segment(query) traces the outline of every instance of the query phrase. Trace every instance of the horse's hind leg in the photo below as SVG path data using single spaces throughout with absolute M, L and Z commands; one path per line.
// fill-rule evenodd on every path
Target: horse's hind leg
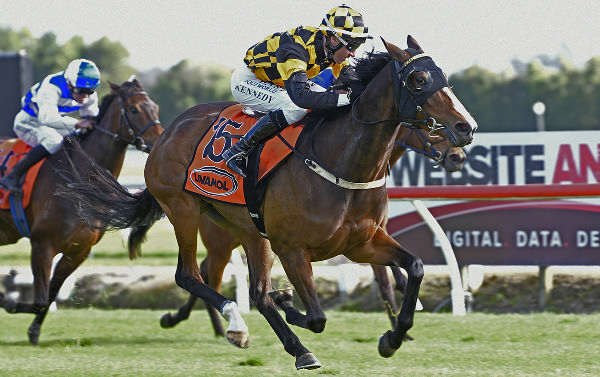
M 395 289 L 404 294 L 406 291 L 406 289 L 408 281 L 406 276 L 401 272 L 400 268 L 394 266 L 390 267 L 395 280 Z
M 230 324 L 226 332 L 226 338 L 233 344 L 243 348 L 247 347 L 249 338 L 248 329 L 241 316 L 235 302 L 228 299 L 207 285 L 202 279 L 196 257 L 197 249 L 197 236 L 199 224 L 200 208 L 194 197 L 186 195 L 183 200 L 175 198 L 171 206 L 163 206 L 168 217 L 174 228 L 179 249 L 178 262 L 175 277 L 176 284 L 190 293 L 200 298 L 220 311 L 222 315 L 226 317 Z
M 207 284 L 218 292 L 221 292 L 221 287 L 222 279 L 225 268 L 230 260 L 233 248 L 239 246 L 239 243 L 231 233 L 215 224 L 206 216 L 201 216 L 199 231 L 201 239 L 207 250 L 207 256 L 200 265 L 200 272 L 202 277 Z M 176 326 L 179 322 L 188 319 L 197 298 L 191 294 L 188 300 L 175 314 L 168 313 L 162 316 L 160 321 L 162 328 L 168 328 Z M 210 305 L 206 305 L 207 310 L 216 336 L 225 336 L 220 314 L 215 308 Z
M 221 250 L 215 250 L 211 249 L 208 253 L 207 257 L 202 263 L 200 267 L 202 276 L 206 278 L 207 284 L 218 292 L 221 292 L 221 287 L 224 270 L 230 260 L 233 248 L 229 246 L 224 248 Z M 224 336 L 225 334 L 220 317 L 216 309 L 209 305 L 206 306 L 216 336 Z
M 400 267 L 392 266 L 389 267 L 394 277 L 395 283 L 394 288 L 388 275 L 386 266 L 371 265 L 377 282 L 379 287 L 380 293 L 384 302 L 385 309 L 391 322 L 392 328 L 396 328 L 397 324 L 397 318 L 398 308 L 394 292 L 394 289 L 404 294 L 406 290 L 407 283 L 407 279 L 401 271 Z M 414 340 L 410 335 L 406 334 L 403 340 Z
M 391 281 L 388 275 L 387 268 L 386 266 L 376 265 L 371 265 L 374 275 L 376 281 L 378 285 L 380 294 L 384 305 L 384 309 L 386 312 L 393 328 L 395 328 L 397 324 L 396 315 L 398 312 L 398 308 L 394 292 Z
M 180 322 L 188 319 L 198 298 L 191 294 L 185 304 L 181 306 L 175 314 L 167 313 L 161 317 L 160 322 L 161 327 L 166 328 L 171 328 L 179 324 Z M 210 259 L 210 255 L 201 263 L 200 267 L 201 275 L 207 284 L 220 293 L 220 284 L 222 280 L 222 275 L 225 267 L 223 266 L 207 267 L 207 260 Z M 216 336 L 225 336 L 225 332 L 222 325 L 220 313 L 211 305 L 206 305 L 207 310 Z M 216 275 L 211 278 L 209 277 L 212 275 Z M 228 258 L 225 263 L 225 265 L 227 264 Z
M 190 294 L 188 299 L 185 304 L 180 307 L 175 314 L 170 313 L 170 312 L 163 315 L 160 320 L 160 324 L 162 328 L 173 328 L 182 321 L 188 319 L 193 308 L 193 307 L 197 300 L 196 296 Z
M 323 311 L 318 297 L 311 264 L 308 255 L 302 250 L 292 250 L 278 255 L 288 278 L 298 293 L 306 309 L 306 315 L 302 315 L 297 309 L 286 308 L 286 317 L 289 323 L 305 328 L 317 333 L 324 331 L 327 318 Z
M 208 216 L 201 216 L 200 221 L 199 231 L 201 239 L 207 250 L 207 256 L 201 264 L 200 267 L 201 274 L 207 284 L 218 292 L 221 292 L 221 287 L 224 271 L 231 258 L 232 250 L 236 247 L 240 245 L 239 241 L 228 231 L 220 227 L 211 221 Z M 220 316 L 217 311 L 210 305 L 206 305 L 207 310 L 216 336 L 225 336 Z

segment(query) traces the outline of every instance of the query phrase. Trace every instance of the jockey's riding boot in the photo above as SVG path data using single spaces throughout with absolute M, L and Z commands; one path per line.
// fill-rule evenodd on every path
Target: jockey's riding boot
M 5 190 L 12 191 L 16 193 L 21 191 L 21 180 L 23 176 L 28 170 L 32 166 L 50 154 L 41 144 L 34 147 L 18 162 L 14 166 L 10 173 L 0 179 L 0 184 Z
M 277 110 L 268 113 L 264 116 L 236 143 L 222 154 L 228 168 L 244 178 L 246 178 L 245 172 L 249 153 L 261 142 L 267 140 L 272 137 L 278 132 L 287 126 L 288 124 L 281 110 Z

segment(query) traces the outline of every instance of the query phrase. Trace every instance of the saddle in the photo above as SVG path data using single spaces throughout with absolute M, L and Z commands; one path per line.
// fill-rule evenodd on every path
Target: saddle
M 31 147 L 18 138 L 11 138 L 0 142 L 0 174 L 3 176 L 9 173 L 15 164 L 23 158 L 31 148 Z M 29 207 L 32 190 L 38 173 L 41 166 L 46 159 L 44 158 L 29 169 L 22 185 L 22 207 L 25 208 Z M 5 210 L 11 209 L 11 204 L 9 199 L 9 192 L 0 187 L 0 209 Z
M 254 221 L 259 218 L 257 226 L 264 236 L 264 225 L 260 219 L 258 208 L 266 190 L 266 184 L 272 172 L 285 161 L 300 138 L 304 127 L 304 123 L 298 122 L 287 127 L 274 137 L 261 144 L 251 152 L 248 159 L 247 178 L 243 179 L 232 172 L 227 168 L 222 153 L 233 145 L 265 114 L 256 111 L 237 103 L 223 110 L 201 138 L 196 146 L 193 159 L 188 167 L 186 179 L 183 186 L 183 190 L 203 197 L 236 205 L 247 206 Z

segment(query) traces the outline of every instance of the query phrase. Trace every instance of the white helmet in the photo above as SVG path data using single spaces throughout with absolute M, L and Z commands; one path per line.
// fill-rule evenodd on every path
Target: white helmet
M 94 62 L 85 59 L 76 59 L 69 63 L 69 64 L 64 72 L 64 76 L 67 82 L 72 86 L 78 88 L 97 89 L 100 85 L 100 73 Z

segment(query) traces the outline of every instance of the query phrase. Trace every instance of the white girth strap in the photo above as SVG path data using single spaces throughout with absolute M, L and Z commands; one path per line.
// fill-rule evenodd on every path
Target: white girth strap
M 305 158 L 305 164 L 312 170 L 328 181 L 340 187 L 348 189 L 368 189 L 380 187 L 386 184 L 386 177 L 384 177 L 375 181 L 360 183 L 353 182 L 347 181 L 341 178 L 337 177 L 317 164 L 313 161 Z

